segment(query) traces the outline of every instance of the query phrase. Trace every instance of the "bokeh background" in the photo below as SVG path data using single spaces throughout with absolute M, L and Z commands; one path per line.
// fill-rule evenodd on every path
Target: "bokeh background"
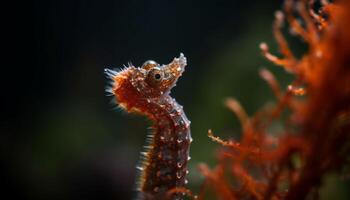
M 258 72 L 263 66 L 274 72 L 283 86 L 287 85 L 292 78 L 282 70 L 263 59 L 258 48 L 260 42 L 264 41 L 270 44 L 272 51 L 277 51 L 271 30 L 275 10 L 280 9 L 281 1 L 271 0 L 216 0 L 173 1 L 155 0 L 144 1 L 136 0 L 117 0 L 93 1 L 89 0 L 59 1 L 36 0 L 4 8 L 10 11 L 5 20 L 14 20 L 7 23 L 7 30 L 14 30 L 13 39 L 4 38 L 9 46 L 8 51 L 15 54 L 9 59 L 15 61 L 10 66 L 2 65 L 2 114 L 0 130 L 1 136 L 0 140 L 3 166 L 1 181 L 5 184 L 4 190 L 11 195 L 11 199 L 132 199 L 136 168 L 135 167 L 147 133 L 146 128 L 151 124 L 143 117 L 131 115 L 115 110 L 110 98 L 105 96 L 104 89 L 107 83 L 103 73 L 104 67 L 119 68 L 131 61 L 137 67 L 150 58 L 166 65 L 182 51 L 188 59 L 188 67 L 171 94 L 183 105 L 188 118 L 192 121 L 192 134 L 194 141 L 191 150 L 189 185 L 193 192 L 198 192 L 203 178 L 196 169 L 197 164 L 204 162 L 211 166 L 215 166 L 215 154 L 218 146 L 207 137 L 207 130 L 211 129 L 222 138 L 239 138 L 240 132 L 239 123 L 232 113 L 224 107 L 223 102 L 227 97 L 236 97 L 251 115 L 264 104 L 273 102 L 273 96 L 267 85 L 259 77 Z M 349 182 L 339 182 L 335 175 L 330 174 L 326 179 L 321 195 L 322 199 L 347 199 L 349 195 Z M 301 53 L 305 48 L 303 43 L 293 37 L 289 37 L 296 52 Z

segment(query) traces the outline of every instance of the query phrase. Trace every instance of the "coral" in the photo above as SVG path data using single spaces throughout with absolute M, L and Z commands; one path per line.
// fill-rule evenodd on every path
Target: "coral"
M 198 199 L 204 199 L 204 194 L 208 189 L 213 190 L 219 199 L 231 200 L 236 199 L 303 199 L 308 198 L 317 199 L 319 189 L 322 184 L 322 177 L 329 172 L 343 173 L 344 166 L 349 165 L 350 145 L 350 28 L 348 24 L 350 20 L 350 1 L 339 1 L 332 3 L 322 0 L 318 2 L 285 0 L 282 11 L 276 12 L 276 18 L 273 27 L 273 32 L 283 58 L 280 58 L 270 53 L 268 45 L 263 42 L 260 46 L 264 57 L 273 63 L 283 68 L 294 76 L 294 81 L 283 90 L 271 72 L 265 69 L 260 71 L 261 76 L 271 88 L 276 97 L 276 106 L 264 107 L 250 118 L 236 100 L 230 97 L 226 102 L 227 107 L 237 115 L 242 127 L 242 137 L 240 141 L 224 140 L 217 137 L 209 129 L 209 137 L 214 141 L 222 145 L 217 155 L 219 161 L 213 170 L 202 163 L 198 168 L 205 177 L 201 192 Z M 294 55 L 282 33 L 281 29 L 286 21 L 293 34 L 300 37 L 308 46 L 307 52 L 299 59 Z M 277 134 L 268 129 L 275 120 L 283 121 L 283 130 Z M 286 120 L 281 113 L 289 113 Z M 315 8 L 315 4 L 321 4 L 320 8 Z

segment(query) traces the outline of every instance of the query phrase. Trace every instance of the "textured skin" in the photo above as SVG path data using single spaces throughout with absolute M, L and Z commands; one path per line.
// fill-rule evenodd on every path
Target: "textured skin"
M 133 112 L 145 115 L 153 122 L 153 130 L 148 137 L 147 146 L 145 146 L 145 152 L 141 152 L 141 158 L 139 166 L 137 167 L 140 171 L 137 187 L 138 192 L 138 199 L 182 199 L 182 193 L 175 193 L 170 195 L 169 190 L 176 188 L 182 188 L 187 183 L 186 174 L 188 174 L 187 165 L 189 158 L 189 147 L 192 140 L 190 133 L 190 122 L 187 118 L 182 108 L 170 95 L 170 90 L 174 85 L 183 72 L 186 65 L 186 59 L 181 53 L 179 58 L 175 58 L 170 64 L 161 66 L 153 62 L 147 62 L 140 68 L 130 66 L 119 72 L 106 69 L 106 73 L 112 80 L 112 87 L 106 90 L 114 95 L 119 106 L 129 112 Z

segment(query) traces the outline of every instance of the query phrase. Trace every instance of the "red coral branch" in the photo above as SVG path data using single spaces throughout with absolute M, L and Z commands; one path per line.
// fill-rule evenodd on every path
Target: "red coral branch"
M 276 96 L 277 102 L 273 108 L 259 110 L 254 116 L 249 117 L 237 100 L 230 98 L 226 100 L 227 107 L 236 114 L 243 128 L 241 141 L 225 140 L 215 136 L 210 129 L 208 134 L 211 139 L 223 146 L 218 155 L 218 165 L 211 171 L 206 165 L 202 165 L 198 168 L 206 178 L 204 189 L 212 187 L 219 198 L 227 200 L 234 199 L 304 199 L 308 197 L 317 198 L 323 175 L 331 171 L 341 173 L 344 166 L 349 163 L 350 143 L 350 28 L 347 24 L 350 20 L 350 3 L 346 1 L 340 1 L 335 4 L 331 4 L 326 0 L 321 1 L 322 8 L 318 11 L 314 10 L 314 1 L 299 1 L 285 0 L 284 10 L 276 12 L 276 18 L 273 28 L 273 32 L 283 57 L 279 58 L 270 53 L 267 44 L 263 43 L 260 46 L 263 56 L 275 64 L 280 66 L 295 76 L 295 80 L 283 91 L 272 73 L 265 69 L 260 71 L 260 75 L 268 84 Z M 293 31 L 308 43 L 309 48 L 302 58 L 298 59 L 294 56 L 285 38 L 280 30 L 283 24 L 285 19 Z M 283 123 L 285 129 L 274 138 L 268 128 L 273 121 L 281 118 L 281 113 L 285 110 L 289 110 L 290 114 L 287 120 Z M 232 182 L 227 181 L 227 176 L 231 176 Z M 200 194 L 201 199 L 204 194 Z

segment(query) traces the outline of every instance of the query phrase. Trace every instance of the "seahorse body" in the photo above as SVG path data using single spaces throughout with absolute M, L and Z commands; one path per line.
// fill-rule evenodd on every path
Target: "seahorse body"
M 148 137 L 144 152 L 141 153 L 140 165 L 136 168 L 140 170 L 137 187 L 138 193 L 138 199 L 143 200 L 150 199 L 154 200 L 163 199 L 182 199 L 182 193 L 176 193 L 169 195 L 169 191 L 175 188 L 182 188 L 187 183 L 186 176 L 188 174 L 187 163 L 189 159 L 189 148 L 192 141 L 190 130 L 190 122 L 187 118 L 181 106 L 170 95 L 171 88 L 174 87 L 178 79 L 182 74 L 187 63 L 182 53 L 179 58 L 175 58 L 172 62 L 167 65 L 160 65 L 153 61 L 148 61 L 144 63 L 142 67 L 137 68 L 131 65 L 119 72 L 107 69 L 104 71 L 112 81 L 112 87 L 106 90 L 114 95 L 119 106 L 127 111 L 146 115 L 153 123 L 153 130 Z

